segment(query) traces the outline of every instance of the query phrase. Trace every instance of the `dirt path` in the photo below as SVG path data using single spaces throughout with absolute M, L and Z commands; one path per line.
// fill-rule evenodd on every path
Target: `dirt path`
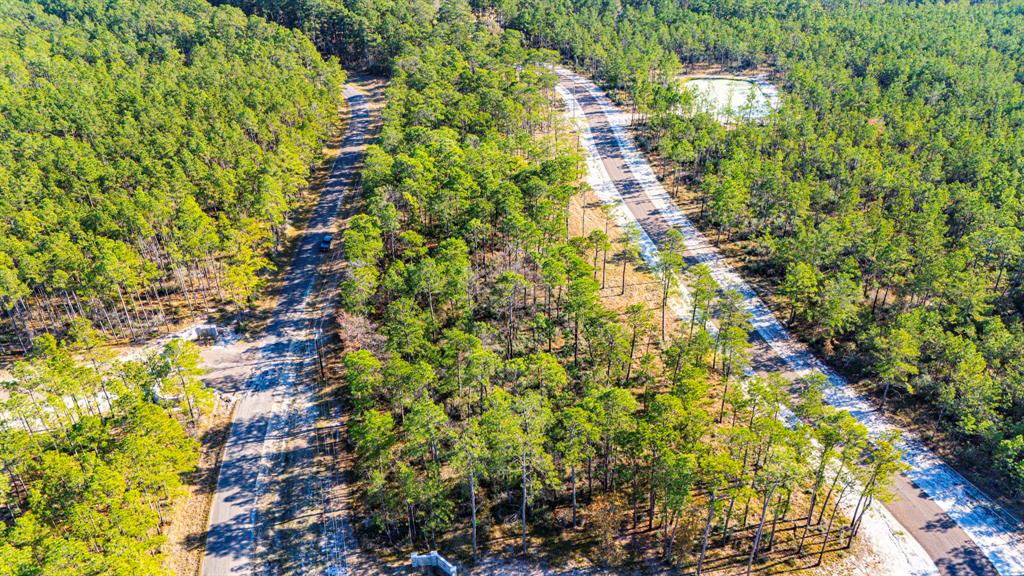
M 792 340 L 767 308 L 681 213 L 657 182 L 650 167 L 625 133 L 623 117 L 590 81 L 563 70 L 560 74 L 562 87 L 580 104 L 598 155 L 598 169 L 607 175 L 610 184 L 624 201 L 624 207 L 647 233 L 647 241 L 655 244 L 669 228 L 683 229 L 692 260 L 701 260 L 710 265 L 720 286 L 739 289 L 754 314 L 755 329 L 763 344 L 759 358 L 763 364 L 782 367 L 797 374 L 814 368 L 824 371 L 833 383 L 831 399 L 847 408 L 874 430 L 882 429 L 877 417 L 838 376 Z M 890 511 L 921 545 L 934 562 L 934 568 L 912 564 L 925 573 L 938 570 L 945 574 L 1020 574 L 1024 569 L 1024 552 L 1019 523 L 923 447 L 908 440 L 907 447 L 913 469 L 897 481 L 898 501 L 889 506 Z M 895 553 L 903 552 L 897 545 Z
M 318 416 L 316 390 L 308 372 L 313 364 L 316 334 L 324 311 L 322 305 L 329 300 L 338 279 L 334 274 L 322 275 L 321 266 L 328 257 L 317 248 L 324 234 L 334 232 L 337 215 L 349 189 L 356 181 L 365 149 L 377 125 L 380 83 L 367 80 L 346 84 L 345 96 L 349 109 L 349 121 L 341 150 L 320 195 L 283 282 L 278 303 L 262 337 L 251 344 L 247 355 L 252 359 L 243 388 L 237 392 L 237 402 L 211 506 L 202 573 L 211 576 L 275 572 L 346 574 L 347 529 L 335 510 L 324 511 L 323 484 L 313 463 L 315 452 L 315 423 Z

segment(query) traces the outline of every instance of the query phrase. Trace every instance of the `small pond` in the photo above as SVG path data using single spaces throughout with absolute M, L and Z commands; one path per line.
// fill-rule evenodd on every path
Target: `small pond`
M 762 121 L 777 105 L 778 96 L 776 86 L 764 80 L 722 76 L 698 76 L 684 79 L 683 86 L 696 94 L 700 108 L 716 115 L 720 121 L 725 122 L 735 118 L 743 118 Z

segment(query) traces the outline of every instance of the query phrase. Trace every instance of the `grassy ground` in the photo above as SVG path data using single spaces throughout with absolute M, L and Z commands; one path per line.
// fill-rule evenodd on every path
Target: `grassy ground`
M 218 401 L 213 412 L 205 417 L 199 433 L 200 447 L 200 459 L 196 470 L 189 479 L 186 494 L 175 508 L 166 532 L 167 541 L 163 548 L 167 558 L 166 566 L 180 576 L 190 576 L 198 573 L 202 559 L 211 497 L 216 487 L 218 472 L 224 444 L 230 427 L 233 405 Z

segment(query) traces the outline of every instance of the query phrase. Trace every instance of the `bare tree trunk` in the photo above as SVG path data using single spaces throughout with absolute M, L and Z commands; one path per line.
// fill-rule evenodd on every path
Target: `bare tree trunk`
M 61 292 L 61 296 L 59 299 L 62 308 L 69 321 L 73 321 L 77 314 L 73 307 L 67 294 L 66 290 L 62 289 Z
M 2 305 L 6 313 L 11 324 L 13 333 L 17 339 L 19 344 L 23 350 L 27 351 L 29 347 L 25 342 L 23 338 L 21 329 L 18 324 L 12 312 L 12 307 L 7 306 L 6 298 L 0 305 Z
M 201 300 L 201 304 L 203 308 L 208 307 L 208 302 L 206 296 L 203 291 L 197 288 L 197 283 L 195 280 L 195 274 L 192 268 L 187 263 L 183 263 L 183 267 L 185 271 L 185 277 L 188 285 L 194 295 L 198 295 L 196 298 L 197 301 Z
M 723 533 L 723 538 L 726 542 L 730 539 L 729 527 L 736 498 L 736 494 L 734 491 L 731 496 L 729 505 L 724 518 Z
M 23 300 L 22 305 L 29 319 L 30 324 L 41 325 L 44 332 L 51 333 L 43 311 L 39 310 L 39 305 L 30 306 Z M 33 290 L 33 296 L 35 293 Z
M 773 517 L 772 525 L 766 546 L 766 550 L 771 551 L 774 545 L 777 525 L 780 514 L 784 507 L 781 497 L 776 505 Z
M 525 554 L 528 548 L 527 541 L 527 521 L 526 517 L 527 509 L 527 470 L 525 456 L 521 460 L 522 486 L 521 518 L 522 540 L 523 553 Z
M 477 557 L 477 526 L 475 480 L 475 473 L 473 470 L 473 463 L 470 459 L 470 487 L 471 509 L 472 533 L 472 544 L 473 562 L 476 563 Z
M 838 496 L 827 526 L 824 537 L 815 566 L 819 566 L 823 559 L 824 554 L 826 550 L 830 535 L 831 528 L 838 509 L 849 484 L 843 485 L 843 487 Z
M 165 310 L 160 296 L 156 286 L 156 281 L 150 284 L 151 292 L 158 306 L 160 317 L 161 315 L 162 324 L 166 331 L 169 327 L 169 319 Z
M 651 466 L 649 478 L 648 507 L 648 531 L 653 530 L 653 522 L 655 514 L 655 508 L 656 502 L 654 470 L 656 463 Z
M 30 349 L 34 340 L 34 335 L 32 331 L 30 323 L 26 319 L 26 315 L 27 307 L 22 299 L 15 300 L 14 310 L 28 339 Z
M 215 286 L 216 286 L 218 297 L 220 300 L 224 300 L 224 296 L 219 273 L 219 264 L 209 256 L 207 256 L 207 265 L 211 270 Z
M 774 484 L 769 490 L 763 502 L 761 515 L 751 552 L 749 556 L 746 572 L 747 576 L 751 574 L 753 564 L 759 552 L 767 510 L 774 495 L 775 488 Z
M 708 506 L 708 513 L 701 541 L 701 547 L 696 568 L 696 576 L 701 576 L 703 564 L 705 558 L 713 522 L 714 512 L 714 508 L 716 501 L 716 495 L 713 490 L 710 495 Z
M 822 508 L 814 525 L 819 525 L 822 521 L 823 517 L 831 496 L 836 485 L 842 472 L 839 470 L 834 478 L 826 495 L 826 497 L 822 504 Z
M 38 308 L 42 310 L 41 315 L 45 314 L 44 316 L 44 325 L 49 333 L 51 326 L 55 332 L 57 332 L 60 324 L 50 305 L 49 298 L 41 288 L 37 287 L 34 291 L 36 296 L 35 300 L 39 303 Z
M 75 290 L 72 290 L 71 295 L 76 306 L 78 311 L 79 315 L 86 316 L 80 300 Z
M 571 479 L 572 501 L 572 525 L 573 529 L 577 529 L 577 493 L 576 470 L 575 463 L 571 467 Z
M 127 320 L 132 339 L 134 340 L 136 337 L 135 331 L 131 316 L 127 308 L 124 300 L 122 291 L 121 287 L 118 283 L 116 287 L 122 309 L 124 311 L 126 319 Z
M 180 266 L 174 266 L 174 275 L 182 295 L 185 297 L 189 313 L 190 318 L 194 318 L 193 314 L 195 306 L 192 296 L 185 284 Z
M 677 514 L 673 513 L 666 523 L 666 527 L 669 537 L 666 545 L 664 558 L 666 562 L 671 562 L 673 549 L 677 531 L 678 518 Z

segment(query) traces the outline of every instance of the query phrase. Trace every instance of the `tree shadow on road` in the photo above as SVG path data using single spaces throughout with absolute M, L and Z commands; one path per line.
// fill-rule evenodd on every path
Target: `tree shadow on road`
M 984 576 L 998 576 L 998 572 L 991 563 L 981 552 L 978 548 L 965 546 L 953 549 L 950 557 L 940 559 L 936 561 L 936 565 L 939 569 L 940 573 L 951 576 L 979 575 Z

